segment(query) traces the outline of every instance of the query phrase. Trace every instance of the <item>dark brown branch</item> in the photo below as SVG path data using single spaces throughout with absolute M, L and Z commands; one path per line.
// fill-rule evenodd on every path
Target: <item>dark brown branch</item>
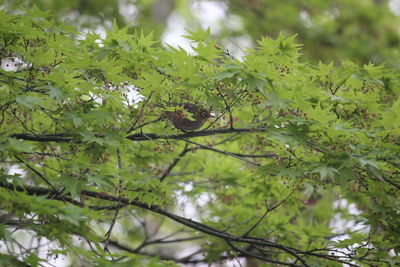
M 102 206 L 89 205 L 88 207 L 89 209 L 98 211 L 105 210 L 110 210 L 108 211 L 120 209 L 126 206 L 126 204 L 120 204 L 118 205 Z M 82 204 L 80 205 L 85 206 L 81 203 L 78 204 Z M 69 200 L 68 202 L 70 202 Z
M 225 129 L 207 130 L 197 131 L 174 135 L 160 135 L 151 133 L 143 134 L 135 134 L 127 136 L 127 138 L 133 141 L 144 141 L 162 139 L 166 140 L 170 139 L 174 139 L 178 140 L 184 138 L 192 138 L 197 137 L 210 136 L 219 134 L 240 133 L 251 133 L 264 132 L 268 130 L 265 128 L 238 128 L 236 129 Z
M 52 134 L 38 135 L 20 134 L 14 134 L 8 137 L 19 139 L 30 141 L 45 142 L 60 142 L 64 143 L 73 142 L 74 139 L 73 139 L 72 135 L 62 134 Z
M 230 153 L 232 154 L 240 157 L 247 158 L 275 158 L 279 156 L 275 154 L 264 154 L 256 155 L 248 154 L 234 153 Z
M 173 139 L 178 140 L 184 138 L 192 138 L 199 137 L 216 135 L 220 134 L 241 133 L 251 133 L 264 132 L 269 129 L 263 128 L 238 128 L 236 129 L 225 129 L 207 130 L 197 131 L 180 134 L 167 135 L 163 135 L 152 133 L 144 133 L 128 135 L 126 138 L 132 141 L 138 141 L 161 140 L 169 140 Z M 45 142 L 80 142 L 79 139 L 70 134 L 45 134 L 41 135 L 19 134 L 13 134 L 8 137 L 30 141 Z M 100 138 L 102 136 L 96 136 Z

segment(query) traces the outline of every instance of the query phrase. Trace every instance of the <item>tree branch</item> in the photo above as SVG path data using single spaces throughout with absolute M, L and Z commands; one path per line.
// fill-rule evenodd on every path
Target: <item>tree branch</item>
M 357 266 L 348 261 L 355 260 L 362 262 L 364 260 L 357 258 L 358 259 L 350 258 L 351 255 L 343 255 L 339 256 L 326 254 L 315 253 L 311 251 L 304 251 L 258 237 L 239 236 L 233 235 L 223 231 L 184 217 L 179 216 L 161 208 L 160 206 L 147 204 L 136 199 L 130 200 L 125 197 L 116 197 L 103 192 L 98 192 L 86 190 L 82 190 L 80 193 L 81 195 L 98 199 L 105 200 L 122 204 L 134 206 L 165 216 L 178 223 L 200 232 L 211 235 L 215 237 L 221 238 L 230 243 L 235 242 L 262 247 L 266 247 L 275 249 L 279 252 L 283 252 L 296 257 L 299 261 L 299 255 L 307 255 L 325 259 L 331 261 L 345 263 L 351 266 Z M 30 195 L 46 196 L 50 199 L 67 201 L 82 208 L 84 205 L 65 196 L 56 195 L 58 191 L 44 188 L 27 186 L 16 186 L 10 183 L 0 181 L 0 186 L 9 190 L 15 190 L 21 192 L 25 192 Z
M 231 129 L 235 128 L 233 126 L 234 119 L 233 121 L 232 111 L 230 106 L 226 100 L 219 87 L 216 87 L 216 89 L 223 100 L 224 103 L 227 111 L 228 111 L 230 121 L 229 124 L 230 129 Z
M 58 194 L 61 192 L 58 192 L 57 188 L 52 184 L 50 182 L 46 177 L 34 168 L 19 157 L 16 155 L 13 156 L 19 161 L 19 162 L 23 164 L 29 169 L 37 175 L 48 185 L 54 190 L 55 190 L 57 195 Z
M 267 215 L 270 212 L 274 210 L 284 203 L 286 201 L 287 201 L 296 190 L 298 188 L 294 188 L 291 192 L 291 193 L 278 203 L 272 207 L 271 208 L 267 208 L 265 212 L 255 224 L 246 231 L 242 236 L 248 236 L 250 233 L 252 231 L 258 226 Z
M 112 231 L 117 219 L 119 211 L 119 208 L 118 208 L 116 209 L 115 210 L 114 215 L 110 225 L 109 229 L 105 235 L 106 236 L 106 240 L 104 246 L 104 251 L 105 251 L 109 252 L 108 248 L 108 244 L 111 236 Z M 118 186 L 117 190 L 118 192 L 119 200 L 121 196 L 122 181 L 120 177 L 122 166 L 122 162 L 119 149 L 118 148 L 116 152 L 117 154 L 117 164 L 119 173 Z M 118 202 L 117 207 L 121 206 L 121 204 L 122 203 Z
M 174 168 L 184 155 L 191 151 L 191 149 L 188 149 L 188 145 L 186 143 L 185 146 L 181 153 L 177 156 L 169 166 L 167 170 L 164 171 L 164 172 L 159 179 L 161 183 L 167 176 L 168 176 L 173 168 Z
M 190 259 L 194 256 L 193 255 L 185 256 L 181 258 L 176 258 L 171 256 L 155 254 L 146 252 L 138 251 L 135 250 L 137 249 L 133 249 L 119 243 L 119 242 L 110 240 L 109 244 L 114 247 L 120 250 L 128 252 L 133 254 L 137 254 L 150 257 L 158 257 L 162 260 L 175 261 L 173 262 L 184 264 L 209 263 L 209 259 L 204 258 L 202 259 Z M 229 260 L 231 259 L 231 257 L 223 255 L 218 258 L 218 261 Z M 245 255 L 238 254 L 237 257 L 245 257 Z
M 195 142 L 182 138 L 182 140 L 189 143 L 194 144 L 204 149 L 210 150 L 218 153 L 233 157 L 248 163 L 256 166 L 260 166 L 260 164 L 256 163 L 253 162 L 245 158 L 240 157 L 235 154 L 228 152 L 217 149 L 214 148 L 209 146 L 200 144 L 196 142 Z
M 235 129 L 224 129 L 206 130 L 190 132 L 179 134 L 166 135 L 151 133 L 144 133 L 128 135 L 126 138 L 132 141 L 138 141 L 161 140 L 169 140 L 173 139 L 178 140 L 184 138 L 192 138 L 199 137 L 216 135 L 220 134 L 241 133 L 251 133 L 264 132 L 268 130 L 267 128 L 239 128 Z M 21 139 L 23 140 L 41 142 L 60 142 L 65 143 L 72 142 L 77 143 L 81 141 L 77 138 L 71 134 L 51 134 L 33 135 L 21 133 L 19 134 L 13 134 L 8 137 L 12 138 Z M 95 136 L 100 138 L 103 136 Z

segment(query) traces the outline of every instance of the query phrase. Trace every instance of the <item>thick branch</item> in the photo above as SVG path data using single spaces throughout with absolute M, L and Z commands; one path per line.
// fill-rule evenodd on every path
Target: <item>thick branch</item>
M 9 137 L 19 139 L 30 141 L 45 142 L 62 142 L 64 143 L 73 142 L 73 137 L 70 135 L 62 134 L 54 135 L 56 134 L 40 135 L 20 134 L 14 134 L 9 136 Z
M 178 140 L 184 138 L 192 138 L 205 136 L 209 136 L 221 134 L 240 133 L 251 133 L 264 132 L 268 129 L 264 128 L 239 128 L 237 129 L 225 129 L 207 130 L 190 132 L 181 134 L 167 135 L 158 134 L 152 133 L 141 133 L 129 135 L 126 138 L 132 141 L 138 141 L 161 140 L 168 140 L 173 139 Z M 69 134 L 56 134 L 42 135 L 20 134 L 13 134 L 8 137 L 30 141 L 45 142 L 81 142 L 76 138 Z M 101 138 L 101 135 L 96 137 Z

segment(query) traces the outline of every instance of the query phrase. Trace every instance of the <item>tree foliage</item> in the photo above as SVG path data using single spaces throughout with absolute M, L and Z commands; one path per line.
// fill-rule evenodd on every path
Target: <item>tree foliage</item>
M 201 10 L 196 10 L 195 6 L 210 5 L 224 9 L 225 18 L 221 21 L 216 20 L 213 30 L 213 35 L 224 39 L 224 43 L 235 49 L 239 49 L 241 37 L 254 42 L 261 36 L 269 36 L 276 39 L 282 31 L 288 36 L 296 34 L 298 42 L 304 45 L 302 50 L 303 58 L 316 63 L 321 60 L 327 63 L 334 60 L 337 64 L 344 59 L 350 60 L 358 64 L 367 64 L 371 62 L 378 64 L 386 63 L 398 67 L 399 55 L 398 51 L 399 39 L 398 30 L 400 10 L 397 0 L 286 0 L 279 1 L 261 0 L 141 0 L 134 1 L 126 0 L 84 0 L 80 1 L 46 0 L 0 0 L 0 5 L 11 10 L 19 10 L 21 6 L 30 9 L 37 6 L 44 10 L 52 10 L 56 20 L 75 25 L 80 29 L 87 29 L 98 30 L 104 28 L 110 29 L 114 20 L 122 27 L 127 26 L 131 29 L 138 26 L 146 32 L 153 32 L 156 39 L 161 38 L 168 28 L 169 20 L 172 15 L 181 17 L 181 27 L 192 28 L 203 24 L 199 20 L 202 16 Z
M 35 8 L 18 15 L 0 12 L 0 51 L 2 60 L 20 62 L 16 71 L 0 70 L 0 148 L 1 154 L 0 199 L 0 238 L 9 249 L 0 255 L 1 264 L 39 265 L 58 255 L 68 255 L 70 261 L 105 266 L 118 263 L 122 265 L 174 266 L 180 263 L 217 262 L 242 258 L 268 264 L 296 266 L 374 266 L 399 264 L 400 236 L 399 198 L 400 182 L 399 158 L 400 112 L 398 70 L 372 64 L 358 65 L 347 60 L 338 64 L 310 63 L 301 57 L 300 46 L 294 36 L 262 37 L 254 49 L 247 49 L 243 59 L 237 60 L 204 30 L 188 31 L 186 38 L 192 41 L 193 55 L 180 48 L 163 47 L 156 38 L 139 30 L 130 34 L 127 27 L 118 28 L 115 23 L 104 39 L 93 33 L 83 35 L 74 28 L 55 21 L 48 13 Z M 160 117 L 170 102 L 181 103 L 197 103 L 213 110 L 217 118 L 198 131 L 181 133 Z M 16 234 L 27 230 L 35 240 L 47 239 L 59 246 L 48 250 L 48 257 L 38 257 L 37 249 L 20 247 Z M 195 249 L 183 255 L 187 246 Z
M 283 31 L 289 34 L 297 34 L 299 40 L 304 46 L 305 57 L 317 62 L 321 60 L 327 61 L 339 61 L 345 58 L 362 64 L 370 62 L 378 64 L 383 63 L 397 65 L 399 55 L 397 49 L 399 42 L 399 37 L 396 26 L 399 22 L 399 16 L 395 14 L 391 4 L 395 5 L 397 1 L 383 0 L 314 0 L 310 1 L 292 0 L 277 1 L 259 0 L 254 1 L 236 0 L 229 0 L 229 8 L 232 13 L 239 15 L 245 25 L 242 31 L 254 38 L 263 35 L 277 36 Z

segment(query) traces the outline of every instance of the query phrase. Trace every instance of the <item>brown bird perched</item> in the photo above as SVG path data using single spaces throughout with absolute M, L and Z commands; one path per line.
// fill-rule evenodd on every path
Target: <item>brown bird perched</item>
M 184 108 L 188 112 L 192 114 L 191 117 L 181 110 L 177 109 L 176 111 L 164 111 L 165 116 L 172 122 L 175 127 L 183 131 L 194 131 L 201 128 L 206 121 L 211 117 L 210 111 L 196 104 L 186 103 L 181 104 L 174 104 L 175 106 L 179 106 Z

